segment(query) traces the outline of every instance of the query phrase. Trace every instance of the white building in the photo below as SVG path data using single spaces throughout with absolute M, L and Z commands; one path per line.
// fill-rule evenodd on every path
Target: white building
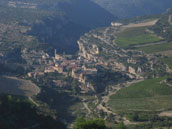
M 122 26 L 124 24 L 116 22 L 111 22 L 111 26 Z

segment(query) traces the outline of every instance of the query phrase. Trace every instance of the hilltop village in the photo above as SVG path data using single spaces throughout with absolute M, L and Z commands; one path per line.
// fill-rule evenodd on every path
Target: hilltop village
M 31 66 L 34 68 L 26 73 L 28 78 L 38 79 L 41 76 L 47 75 L 49 73 L 58 73 L 62 75 L 66 78 L 71 77 L 79 82 L 79 86 L 84 92 L 91 91 L 95 91 L 99 87 L 105 87 L 109 85 L 120 83 L 131 79 L 138 79 L 143 78 L 148 76 L 145 74 L 152 72 L 150 76 L 155 76 L 158 74 L 156 68 L 159 63 L 157 58 L 151 55 L 147 55 L 140 51 L 136 51 L 132 49 L 124 49 L 119 47 L 116 43 L 116 35 L 123 29 L 127 28 L 128 26 L 121 23 L 112 22 L 110 27 L 97 29 L 84 34 L 77 42 L 78 44 L 79 50 L 77 55 L 73 55 L 57 54 L 57 50 L 52 50 L 55 54 L 48 54 L 46 51 L 42 50 L 23 48 L 25 49 L 16 49 L 16 51 L 21 51 L 19 58 L 20 61 L 24 60 L 24 64 L 20 64 L 25 68 Z M 10 55 L 10 54 L 6 54 L 6 56 L 2 51 L 0 58 L 2 57 L 1 61 Z M 63 88 L 63 80 L 57 85 Z M 11 54 L 12 55 L 14 55 L 14 59 L 16 54 Z M 53 79 L 54 82 L 58 80 Z M 138 27 L 138 24 L 134 25 Z M 161 69 L 165 69 L 165 67 Z
M 101 33 L 98 34 L 88 34 L 82 37 L 78 40 L 79 52 L 76 58 L 71 55 L 61 55 L 57 54 L 56 49 L 54 52 L 54 56 L 51 56 L 46 53 L 42 51 L 37 52 L 35 51 L 27 52 L 27 50 L 23 50 L 22 57 L 26 60 L 29 65 L 35 66 L 35 70 L 27 74 L 29 78 L 36 78 L 43 75 L 47 73 L 54 73 L 56 72 L 62 74 L 66 77 L 71 77 L 77 80 L 80 84 L 80 88 L 84 91 L 95 91 L 97 86 L 100 85 L 101 79 L 103 87 L 107 81 L 107 85 L 112 84 L 112 79 L 116 83 L 118 83 L 118 80 L 133 79 L 137 79 L 142 78 L 141 74 L 143 74 L 141 69 L 144 69 L 144 65 L 141 65 L 140 58 L 146 58 L 142 53 L 128 52 L 122 49 L 118 48 L 116 44 L 112 40 L 108 39 L 108 35 L 104 38 L 100 38 Z M 110 31 L 114 33 L 121 27 L 121 24 L 115 22 L 115 25 L 112 25 L 114 32 L 110 30 L 111 28 L 106 31 Z M 100 40 L 100 45 L 94 43 L 94 40 Z M 120 62 L 121 58 L 127 58 L 127 60 L 121 61 Z M 107 44 L 108 46 L 104 48 L 103 44 Z M 103 68 L 105 71 L 99 73 Z M 92 36 L 94 37 L 87 38 L 87 36 Z M 87 39 L 93 40 L 93 41 L 87 41 Z M 129 65 L 123 65 L 127 63 Z M 109 56 L 104 56 L 104 54 Z M 108 79 L 104 81 L 103 79 Z M 88 43 L 92 42 L 92 44 Z M 101 44 L 102 42 L 102 46 L 100 46 Z M 133 56 L 130 55 L 133 54 Z M 91 33 L 95 32 L 90 32 Z M 93 80 L 94 77 L 94 82 Z
M 86 87 L 89 90 L 94 90 L 92 84 L 88 81 L 87 76 L 92 75 L 96 75 L 97 73 L 97 67 L 99 67 L 104 64 L 102 64 L 93 62 L 94 61 L 89 61 L 81 58 L 75 59 L 71 59 L 73 58 L 69 55 L 60 55 L 56 53 L 56 51 L 55 49 L 54 56 L 55 57 L 51 57 L 47 54 L 42 52 L 42 57 L 40 54 L 40 58 L 38 60 L 38 64 L 42 64 L 40 65 L 45 67 L 43 69 L 39 68 L 39 67 L 35 69 L 35 71 L 27 73 L 28 77 L 33 78 L 37 78 L 37 77 L 45 74 L 46 73 L 52 73 L 57 72 L 62 74 L 65 76 L 69 76 L 73 77 L 73 78 L 78 80 L 82 85 L 81 89 L 83 86 L 85 90 Z
M 156 76 L 157 72 L 154 70 L 156 66 L 158 60 L 154 57 L 149 55 L 146 55 L 139 51 L 127 50 L 118 47 L 115 41 L 116 37 L 113 36 L 124 26 L 120 23 L 112 23 L 111 27 L 105 29 L 103 28 L 98 31 L 91 31 L 83 36 L 78 40 L 79 51 L 77 56 L 67 55 L 62 54 L 62 55 L 57 54 L 57 50 L 54 50 L 54 56 L 51 56 L 43 51 L 36 52 L 35 50 L 31 51 L 24 49 L 22 52 L 22 56 L 27 62 L 27 64 L 34 66 L 35 70 L 27 74 L 29 78 L 36 78 L 43 75 L 47 73 L 53 73 L 57 72 L 67 77 L 71 77 L 75 79 L 80 83 L 79 87 L 84 91 L 96 91 L 96 87 L 100 87 L 101 83 L 100 81 L 103 80 L 102 83 L 103 86 L 116 83 L 121 82 L 132 79 L 139 79 L 143 78 L 148 71 L 150 71 L 149 67 L 151 67 L 152 75 L 150 76 Z M 106 71 L 100 72 L 103 68 Z M 60 85 L 62 85 L 62 81 Z M 96 43 L 99 42 L 99 44 Z M 114 80 L 114 82 L 111 81 Z

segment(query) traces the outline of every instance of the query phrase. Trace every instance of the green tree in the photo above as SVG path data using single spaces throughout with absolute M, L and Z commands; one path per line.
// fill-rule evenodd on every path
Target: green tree
M 78 118 L 74 126 L 73 125 L 73 129 L 107 129 L 106 124 L 105 126 L 105 121 L 101 119 L 98 119 L 90 120 L 82 118 Z
M 114 128 L 117 129 L 127 129 L 127 127 L 123 124 L 125 123 L 120 123 Z

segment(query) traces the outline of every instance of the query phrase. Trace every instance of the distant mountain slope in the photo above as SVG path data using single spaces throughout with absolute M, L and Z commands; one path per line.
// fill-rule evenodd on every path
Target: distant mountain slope
M 7 24 L 5 23 L 11 24 L 16 23 L 23 26 L 27 26 L 31 27 L 28 34 L 35 37 L 39 42 L 43 43 L 47 43 L 52 45 L 57 48 L 57 51 L 61 53 L 65 52 L 66 53 L 75 53 L 77 50 L 77 43 L 76 43 L 80 36 L 91 29 L 103 26 L 109 25 L 111 21 L 116 19 L 114 16 L 104 9 L 93 2 L 89 0 L 82 1 L 80 0 L 43 0 L 45 1 L 39 0 L 0 0 L 0 14 L 1 16 L 0 23 Z M 15 42 L 12 39 L 10 42 Z M 9 39 L 8 42 L 9 43 Z
M 83 0 L 85 1 L 77 0 L 43 0 L 45 1 L 37 0 L 0 0 L 0 6 L 10 7 L 21 8 L 26 8 L 33 9 L 35 8 L 44 10 L 49 11 L 60 11 L 72 21 L 78 24 L 91 27 L 98 27 L 102 26 L 107 25 L 113 20 L 117 18 L 113 16 L 113 15 L 103 8 L 90 0 Z
M 80 0 L 65 0 L 67 1 L 52 2 L 52 1 L 48 3 L 44 2 L 43 4 L 39 4 L 39 8 L 46 10 L 56 11 L 60 10 L 60 11 L 64 12 L 64 14 L 66 19 L 64 22 L 64 17 L 62 21 L 58 18 L 57 17 L 49 18 L 49 20 L 45 19 L 43 24 L 37 24 L 37 25 L 33 27 L 32 34 L 33 34 L 43 41 L 51 43 L 58 48 L 58 52 L 63 53 L 61 52 L 72 53 L 76 52 L 76 51 L 78 47 L 76 43 L 80 36 L 91 29 L 97 28 L 98 27 L 107 26 L 109 25 L 111 21 L 116 19 L 113 15 L 93 2 L 89 0 L 82 1 Z M 47 29 L 51 31 L 45 31 L 43 30 L 48 30 Z M 61 24 L 58 23 L 61 22 Z
M 172 1 L 170 0 L 91 0 L 97 3 L 101 6 L 103 7 L 116 16 L 120 17 L 121 18 L 135 17 L 136 16 L 148 14 L 153 14 L 160 13 L 166 10 L 167 9 L 172 7 Z
M 77 23 L 85 26 L 85 25 L 91 28 L 99 27 L 102 26 L 109 25 L 109 23 L 113 20 L 117 18 L 115 17 L 107 11 L 106 10 L 102 8 L 98 5 L 93 2 L 92 2 L 89 0 L 73 0 L 73 2 L 66 4 L 67 3 L 63 3 L 59 5 L 60 9 L 64 11 L 67 15 L 73 21 Z

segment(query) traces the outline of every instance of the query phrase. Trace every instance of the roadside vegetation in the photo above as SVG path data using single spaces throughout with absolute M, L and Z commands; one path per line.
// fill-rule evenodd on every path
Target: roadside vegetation
M 85 119 L 81 117 L 82 118 L 78 118 L 75 123 L 73 127 L 73 129 L 113 129 L 108 127 L 107 128 L 105 121 L 102 119 Z M 117 124 L 114 128 L 115 129 L 127 129 L 127 127 L 122 123 Z

